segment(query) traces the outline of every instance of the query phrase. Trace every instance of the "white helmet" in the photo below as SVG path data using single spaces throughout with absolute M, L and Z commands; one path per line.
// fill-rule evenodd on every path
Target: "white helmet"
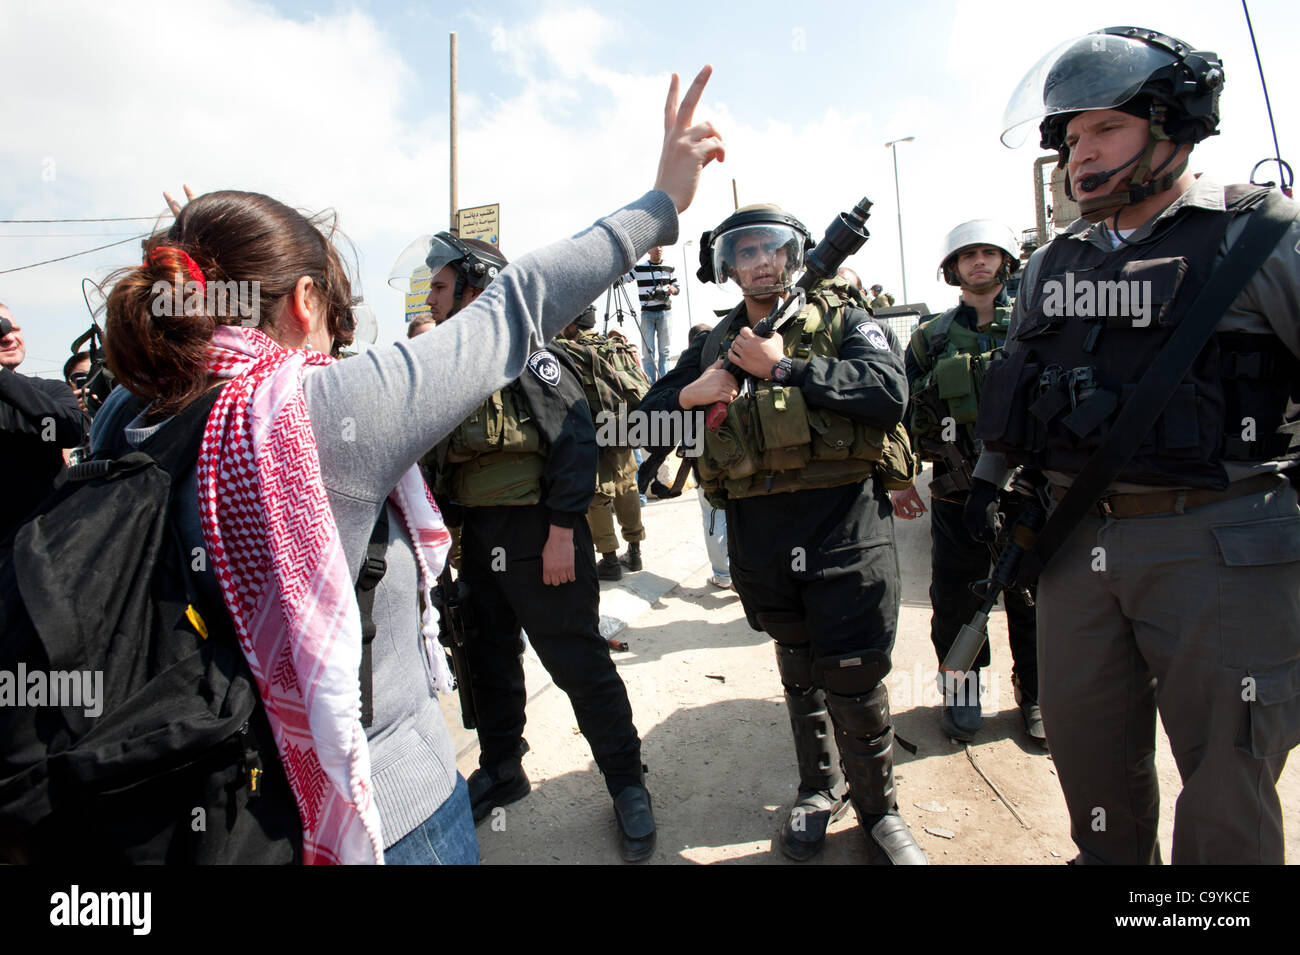
M 994 220 L 978 219 L 960 224 L 950 231 L 945 239 L 938 272 L 949 285 L 958 286 L 962 284 L 955 266 L 955 259 L 962 250 L 974 246 L 993 246 L 1003 251 L 1006 257 L 997 275 L 997 284 L 1003 283 L 1020 267 L 1019 256 L 1020 244 L 1012 230 L 1007 226 Z

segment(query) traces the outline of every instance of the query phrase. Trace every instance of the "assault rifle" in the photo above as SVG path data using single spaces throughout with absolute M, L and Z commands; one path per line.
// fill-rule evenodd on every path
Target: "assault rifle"
M 475 729 L 477 725 L 477 712 L 473 694 L 466 642 L 475 629 L 469 602 L 469 587 L 463 580 L 452 580 L 449 563 L 439 575 L 438 584 L 433 590 L 433 602 L 439 613 L 440 625 L 440 639 L 450 656 L 461 708 L 462 722 L 466 729 Z
M 1033 548 L 1039 532 L 1045 524 L 1050 498 L 1045 484 L 1035 485 L 1022 470 L 1012 482 L 1013 493 L 1029 499 L 1029 504 L 1016 522 L 1000 536 L 998 543 L 990 546 L 995 556 L 991 577 L 971 582 L 970 591 L 985 601 L 969 623 L 963 626 L 940 667 L 946 683 L 955 679 L 959 681 L 969 672 L 987 639 L 987 620 L 1001 593 L 1016 590 L 1015 583 L 1020 564 L 1026 552 Z M 1020 588 L 1019 593 L 1029 606 L 1033 606 L 1034 600 L 1028 588 Z
M 769 314 L 753 326 L 753 334 L 762 338 L 769 337 L 788 320 L 798 315 L 805 303 L 805 293 L 818 282 L 835 275 L 845 260 L 860 249 L 870 236 L 865 226 L 873 203 L 864 196 L 849 212 L 839 214 L 828 228 L 822 241 L 816 244 L 808 256 L 804 273 L 795 285 L 795 291 L 783 301 L 778 298 Z M 710 432 L 716 432 L 726 419 L 728 411 L 726 402 L 718 401 L 711 406 L 706 417 L 706 426 Z M 723 367 L 743 385 L 747 373 L 727 360 Z

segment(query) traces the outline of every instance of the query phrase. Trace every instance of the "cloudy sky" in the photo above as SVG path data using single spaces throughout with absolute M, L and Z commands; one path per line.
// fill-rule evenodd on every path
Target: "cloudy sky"
M 908 297 L 936 308 L 952 305 L 954 291 L 934 281 L 940 244 L 947 229 L 971 217 L 999 218 L 1018 231 L 1033 226 L 1032 143 L 1016 151 L 999 144 L 1000 118 L 1015 84 L 1057 42 L 1105 25 L 1147 25 L 1219 53 L 1225 64 L 1222 135 L 1197 147 L 1192 167 L 1222 181 L 1242 181 L 1274 148 L 1241 3 L 1095 0 L 1085 5 L 986 2 L 722 3 L 664 1 L 653 5 L 513 2 L 448 3 L 56 2 L 0 5 L 0 220 L 161 216 L 161 190 L 234 188 L 264 192 L 305 210 L 335 209 L 358 254 L 360 287 L 379 315 L 382 341 L 402 334 L 402 296 L 384 283 L 390 266 L 411 238 L 448 226 L 448 34 L 459 33 L 460 205 L 501 204 L 502 248 L 510 256 L 571 233 L 643 192 L 653 183 L 668 73 L 690 76 L 706 61 L 716 70 L 697 116 L 714 120 L 729 145 L 727 162 L 710 170 L 667 261 L 695 270 L 698 236 L 731 211 L 733 177 L 741 204 L 775 200 L 803 219 L 817 237 L 837 212 L 866 194 L 874 203 L 871 241 L 849 264 L 901 297 L 898 208 L 888 140 L 915 136 L 897 148 Z M 29 373 L 55 373 L 88 320 L 79 283 L 137 259 L 137 241 L 89 255 L 0 275 L 0 295 L 27 329 Z M 1300 157 L 1300 60 L 1293 52 L 1300 12 L 1286 0 L 1252 0 L 1250 7 L 1284 159 Z M 0 272 L 138 235 L 151 221 L 67 224 L 0 224 Z M 690 309 L 699 321 L 735 300 L 734 289 L 700 285 L 691 275 Z M 679 347 L 689 320 L 685 293 L 674 303 Z

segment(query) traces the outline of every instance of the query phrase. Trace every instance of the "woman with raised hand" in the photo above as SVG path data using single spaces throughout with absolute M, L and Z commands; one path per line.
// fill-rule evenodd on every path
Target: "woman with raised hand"
M 107 361 L 121 385 L 95 421 L 94 446 L 102 452 L 137 445 L 210 389 L 224 383 L 207 420 L 197 464 L 176 495 L 176 524 L 186 550 L 203 546 L 212 572 L 203 582 L 224 603 L 256 680 L 302 823 L 302 862 L 474 863 L 479 855 L 469 804 L 434 692 L 451 686 L 433 622 L 418 620 L 417 593 L 428 593 L 447 555 L 447 533 L 414 464 L 489 394 L 521 375 L 528 355 L 542 346 L 651 247 L 677 240 L 677 214 L 690 205 L 703 167 L 725 152 L 713 125 L 691 120 L 712 68 L 705 66 L 678 105 L 679 80 L 673 75 L 665 108 L 665 134 L 654 190 L 576 235 L 518 259 L 455 320 L 423 335 L 337 362 L 329 356 L 351 339 L 351 286 L 338 253 L 312 219 L 264 195 L 226 191 L 197 196 L 176 211 L 174 226 L 147 241 L 144 264 L 120 273 L 108 300 Z M 373 599 L 372 721 L 361 726 L 361 621 L 354 588 L 383 515 L 389 528 L 380 545 L 387 566 Z M 211 283 L 256 295 L 253 319 L 206 290 Z M 201 292 L 180 311 L 155 306 L 176 287 Z

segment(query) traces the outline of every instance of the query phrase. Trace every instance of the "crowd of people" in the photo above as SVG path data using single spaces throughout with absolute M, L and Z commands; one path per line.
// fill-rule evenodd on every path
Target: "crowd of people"
M 945 734 L 969 742 L 982 730 L 980 671 L 992 661 L 980 624 L 1000 589 L 1008 612 L 1015 692 L 1027 737 L 1054 755 L 1081 863 L 1156 863 L 1155 716 L 1162 716 L 1182 778 L 1171 858 L 1180 863 L 1282 862 L 1282 813 L 1276 783 L 1300 729 L 1300 511 L 1288 471 L 1300 456 L 1300 206 L 1265 188 L 1216 185 L 1188 168 L 1194 145 L 1217 132 L 1223 70 L 1215 55 L 1156 32 L 1114 27 L 1058 47 L 1031 71 L 1006 113 L 1011 128 L 1037 123 L 1044 147 L 1058 151 L 1083 217 L 1024 262 L 1013 231 L 986 218 L 955 225 L 936 264 L 959 300 L 902 341 L 872 316 L 894 298 L 838 264 L 809 281 L 814 238 L 799 217 L 773 203 L 739 207 L 701 238 L 700 281 L 735 285 L 740 301 L 714 325 L 697 325 L 671 368 L 669 327 L 679 282 L 663 258 L 706 165 L 725 154 L 718 131 L 692 117 L 711 70 L 704 68 L 680 102 L 674 75 L 654 189 L 576 235 L 509 262 L 498 246 L 441 232 L 428 241 L 428 320 L 413 321 L 404 340 L 336 361 L 355 329 L 347 270 L 320 225 L 266 195 L 228 191 L 188 197 L 169 229 L 147 240 L 143 263 L 115 275 L 107 304 L 106 362 L 117 382 L 89 429 L 89 462 L 66 472 L 63 452 L 87 439 L 89 354 L 70 358 L 63 383 L 20 376 L 22 328 L 0 305 L 0 430 L 12 476 L 0 518 L 0 577 L 79 481 L 91 487 L 139 449 L 169 463 L 165 512 L 180 555 L 196 555 L 182 602 L 199 646 L 224 638 L 256 689 L 231 800 L 201 838 L 177 835 L 157 852 L 168 861 L 476 863 L 475 823 L 526 796 L 524 639 L 570 702 L 610 796 L 622 859 L 652 858 L 658 832 L 630 698 L 599 629 L 600 582 L 642 570 L 642 496 L 674 497 L 694 475 L 714 586 L 736 590 L 748 625 L 771 636 L 790 721 L 798 785 L 775 845 L 794 861 L 817 857 L 832 823 L 854 810 L 872 863 L 927 864 L 899 808 L 888 689 L 901 589 L 893 521 L 931 515 L 931 625 Z M 699 451 L 665 484 L 659 470 L 677 446 L 602 439 L 602 420 L 626 412 L 704 423 Z M 257 327 L 217 313 L 159 315 L 158 288 L 249 281 L 261 287 Z M 463 631 L 463 655 L 452 654 L 466 725 L 478 733 L 479 767 L 463 780 L 436 698 L 454 682 L 437 636 L 441 609 L 443 642 Z M 621 278 L 638 290 L 642 347 L 596 330 L 594 299 Z M 23 831 L 2 804 L 4 857 L 35 862 L 54 853 L 48 820 Z M 933 463 L 929 508 L 913 486 L 922 462 Z M 1088 305 L 1058 294 L 1093 285 Z M 23 593 L 35 629 L 45 611 Z

